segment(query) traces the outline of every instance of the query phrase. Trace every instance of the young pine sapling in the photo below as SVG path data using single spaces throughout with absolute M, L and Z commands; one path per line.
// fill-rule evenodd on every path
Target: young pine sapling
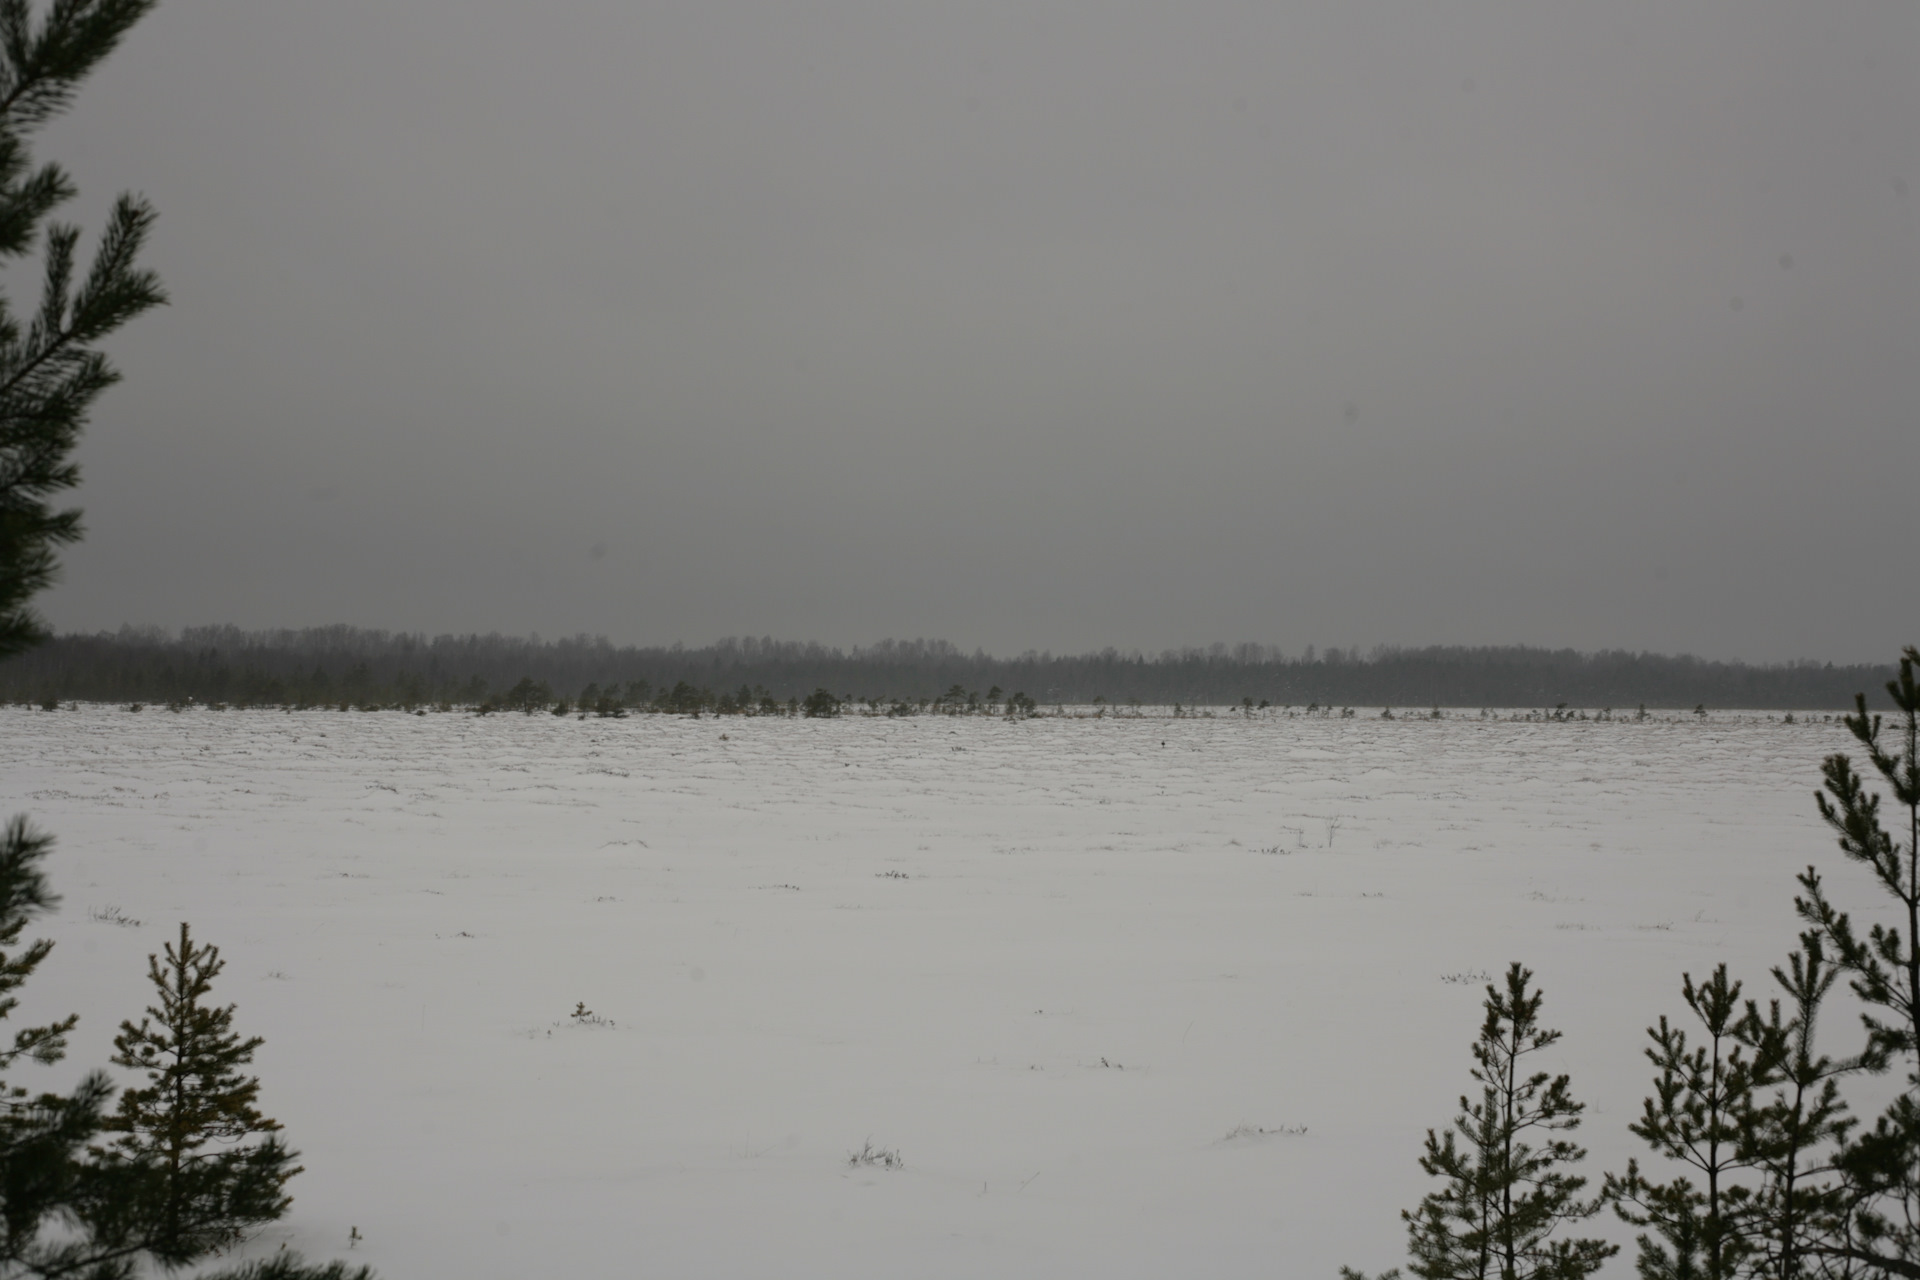
M 1619 1247 L 1598 1239 L 1554 1237 L 1562 1226 L 1584 1221 L 1598 1211 L 1600 1201 L 1581 1197 L 1586 1179 L 1570 1171 L 1587 1153 L 1564 1135 L 1577 1128 L 1585 1105 L 1572 1098 L 1569 1076 L 1531 1070 L 1526 1061 L 1557 1043 L 1561 1033 L 1540 1025 L 1541 991 L 1530 987 L 1532 973 L 1515 962 L 1506 973 L 1504 990 L 1488 984 L 1483 1025 L 1472 1050 L 1472 1077 L 1481 1087 L 1478 1101 L 1462 1096 L 1454 1126 L 1440 1135 L 1429 1129 L 1420 1167 L 1444 1182 L 1413 1210 L 1401 1213 L 1408 1230 L 1409 1271 L 1426 1280 L 1575 1280 L 1594 1273 Z M 1358 1271 L 1342 1268 L 1343 1280 L 1365 1280 Z M 1384 1273 L 1378 1280 L 1397 1278 L 1398 1269 Z
M 1899 809 L 1908 829 L 1903 842 L 1882 821 L 1880 792 L 1872 791 L 1847 754 L 1836 753 L 1823 761 L 1824 793 L 1815 796 L 1822 816 L 1835 832 L 1843 855 L 1870 870 L 1895 910 L 1895 924 L 1874 923 L 1862 937 L 1847 914 L 1831 904 L 1819 874 L 1811 866 L 1798 879 L 1804 891 L 1795 907 L 1820 939 L 1864 1008 L 1868 1044 L 1858 1063 L 1870 1071 L 1886 1070 L 1899 1061 L 1907 1070 L 1906 1086 L 1840 1158 L 1855 1207 L 1845 1241 L 1834 1246 L 1849 1264 L 1884 1274 L 1920 1275 L 1920 1042 L 1920 685 L 1915 684 L 1920 651 L 1909 645 L 1899 661 L 1897 677 L 1886 686 L 1897 711 L 1895 741 L 1889 744 L 1882 715 L 1868 713 L 1864 695 L 1856 695 L 1855 712 L 1843 720 Z
M 1659 1073 L 1639 1119 L 1628 1128 L 1659 1155 L 1698 1176 L 1699 1185 L 1684 1173 L 1665 1183 L 1650 1182 L 1632 1160 L 1624 1177 L 1607 1176 L 1606 1194 L 1623 1220 L 1649 1230 L 1638 1237 L 1640 1274 L 1649 1279 L 1730 1280 L 1750 1252 L 1744 1228 L 1754 1189 L 1738 1177 L 1757 1162 L 1753 1144 L 1746 1141 L 1755 1109 L 1755 1088 L 1769 1074 L 1750 1046 L 1759 1030 L 1750 1002 L 1742 1013 L 1741 983 L 1730 979 L 1723 963 L 1699 986 L 1683 974 L 1683 999 L 1701 1026 L 1702 1042 L 1690 1046 L 1686 1031 L 1670 1025 L 1664 1014 L 1647 1033 L 1652 1044 L 1644 1051 Z
M 284 1185 L 301 1170 L 278 1134 L 281 1126 L 258 1110 L 259 1080 L 245 1073 L 262 1039 L 241 1037 L 232 1029 L 234 1006 L 210 1003 L 210 987 L 224 966 L 216 947 L 197 945 L 182 922 L 178 945 L 166 945 L 164 958 L 149 956 L 149 977 L 158 995 L 138 1024 L 123 1022 L 115 1041 L 114 1065 L 145 1074 L 146 1083 L 122 1092 L 118 1111 L 104 1128 L 119 1135 L 108 1155 L 152 1171 L 143 1188 L 152 1217 L 159 1225 L 151 1250 L 163 1263 L 189 1260 L 237 1242 L 250 1229 L 282 1217 L 291 1202 Z

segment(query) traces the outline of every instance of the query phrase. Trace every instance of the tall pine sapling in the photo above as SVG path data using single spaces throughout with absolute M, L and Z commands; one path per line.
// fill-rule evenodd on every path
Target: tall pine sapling
M 1569 1076 L 1532 1071 L 1526 1060 L 1556 1044 L 1561 1034 L 1540 1024 L 1543 993 L 1529 987 L 1533 973 L 1514 962 L 1506 974 L 1504 991 L 1489 983 L 1481 1032 L 1473 1047 L 1471 1076 L 1481 1085 L 1479 1101 L 1463 1096 L 1454 1126 L 1443 1133 L 1428 1132 L 1420 1167 L 1444 1183 L 1401 1217 L 1407 1223 L 1410 1272 L 1426 1280 L 1574 1280 L 1593 1274 L 1619 1247 L 1596 1238 L 1554 1238 L 1561 1227 L 1588 1219 L 1599 1210 L 1599 1201 L 1580 1196 L 1587 1181 L 1570 1170 L 1587 1152 L 1563 1135 L 1577 1129 L 1584 1106 L 1572 1098 Z M 1364 1280 L 1357 1271 L 1342 1269 L 1345 1280 Z
M 153 1172 L 147 1195 L 155 1227 L 152 1251 L 164 1262 L 186 1261 L 233 1244 L 252 1228 L 282 1217 L 291 1202 L 283 1187 L 300 1169 L 279 1136 L 280 1125 L 257 1110 L 259 1081 L 244 1071 L 263 1042 L 259 1037 L 242 1038 L 232 1029 L 234 1006 L 209 1003 L 211 984 L 225 966 L 216 947 L 196 945 L 182 922 L 178 945 L 166 945 L 164 965 L 158 956 L 149 956 L 149 976 L 158 998 L 138 1024 L 124 1021 L 115 1040 L 114 1065 L 146 1074 L 146 1085 L 125 1090 L 107 1130 L 122 1135 L 114 1144 L 114 1153 Z
M 1669 1024 L 1664 1014 L 1647 1034 L 1652 1043 L 1644 1052 L 1657 1070 L 1653 1096 L 1644 1100 L 1642 1116 L 1628 1128 L 1660 1156 L 1685 1167 L 1699 1182 L 1684 1174 L 1662 1184 L 1649 1181 L 1632 1160 L 1624 1177 L 1607 1176 L 1605 1193 L 1623 1220 L 1649 1230 L 1638 1237 L 1637 1269 L 1643 1280 L 1731 1280 L 1750 1252 L 1743 1225 L 1752 1202 L 1752 1187 L 1735 1178 L 1752 1167 L 1756 1155 L 1744 1137 L 1749 1132 L 1756 1085 L 1765 1075 L 1773 1055 L 1749 1049 L 1757 1032 L 1751 1003 L 1742 1013 L 1741 983 L 1730 979 L 1724 963 L 1699 987 L 1683 974 L 1682 998 L 1701 1026 L 1703 1041 L 1690 1047 L 1686 1032 Z
M 1750 1162 L 1763 1175 L 1743 1221 L 1750 1274 L 1780 1280 L 1832 1273 L 1822 1262 L 1838 1261 L 1841 1275 L 1861 1274 L 1846 1266 L 1853 1199 L 1842 1177 L 1848 1133 L 1856 1124 L 1839 1092 L 1837 1079 L 1868 1066 L 1860 1058 L 1835 1060 L 1817 1051 L 1819 1012 L 1840 974 L 1825 958 L 1820 934 L 1808 931 L 1786 966 L 1771 971 L 1792 1004 L 1792 1017 L 1782 1022 L 1780 1001 L 1774 1000 L 1764 1021 L 1755 1009 L 1742 1031 L 1756 1054 L 1755 1084 L 1772 1088 L 1772 1098 L 1754 1104 L 1744 1121 L 1742 1143 Z
M 1920 1105 L 1914 1096 L 1920 1088 L 1920 684 L 1915 683 L 1920 650 L 1908 645 L 1899 661 L 1897 677 L 1886 686 L 1897 710 L 1896 731 L 1888 736 L 1882 715 L 1868 713 L 1864 694 L 1844 721 L 1901 813 L 1908 832 L 1902 842 L 1882 819 L 1882 794 L 1871 789 L 1848 755 L 1836 752 L 1823 763 L 1824 790 L 1815 798 L 1845 857 L 1867 868 L 1893 906 L 1895 923 L 1874 922 L 1862 938 L 1849 915 L 1833 906 L 1814 867 L 1798 877 L 1805 894 L 1795 899 L 1798 911 L 1823 942 L 1863 1006 L 1868 1045 L 1860 1061 L 1870 1070 L 1884 1070 L 1901 1061 L 1908 1072 L 1904 1088 L 1841 1159 L 1857 1209 L 1845 1243 L 1834 1246 L 1844 1260 L 1886 1274 L 1920 1276 Z

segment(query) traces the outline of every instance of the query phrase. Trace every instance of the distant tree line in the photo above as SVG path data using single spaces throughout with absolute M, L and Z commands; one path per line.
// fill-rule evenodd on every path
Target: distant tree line
M 516 694 L 544 686 L 546 704 L 608 701 L 635 710 L 793 710 L 820 689 L 839 701 L 894 710 L 984 710 L 991 690 L 1013 691 L 1037 704 L 1345 706 L 1732 708 L 1835 711 L 1849 706 L 1853 690 L 1889 679 L 1891 667 L 1802 662 L 1756 665 L 1645 653 L 1506 647 L 1377 648 L 1366 654 L 1336 648 L 1291 654 L 1263 645 L 1211 646 L 1150 654 L 1112 650 L 1073 655 L 1031 652 L 1002 658 L 935 640 L 891 641 L 849 649 L 761 638 L 728 639 L 703 647 L 619 647 L 596 637 L 437 636 L 337 627 L 250 632 L 231 627 L 192 628 L 175 635 L 152 629 L 66 635 L 0 663 L 0 699 L 254 705 L 510 706 Z

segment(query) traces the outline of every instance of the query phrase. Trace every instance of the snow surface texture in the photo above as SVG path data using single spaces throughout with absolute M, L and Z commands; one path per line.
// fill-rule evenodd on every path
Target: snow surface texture
M 1680 1005 L 1679 977 L 1727 961 L 1755 995 L 1793 938 L 1792 874 L 1817 860 L 1843 905 L 1876 907 L 1814 813 L 1819 758 L 1845 745 L 1837 722 L 1786 724 L 1764 715 L 1573 723 L 1341 719 L 709 720 L 90 709 L 0 709 L 0 817 L 23 810 L 60 839 L 50 871 L 65 904 L 40 930 L 59 942 L 18 1017 L 83 1014 L 69 1062 L 16 1074 L 39 1088 L 105 1063 L 114 1026 L 146 1004 L 145 961 L 185 919 L 230 962 L 215 994 L 238 1005 L 242 1033 L 262 1035 L 263 1103 L 305 1158 L 290 1218 L 249 1245 L 373 1263 L 385 1278 L 583 1276 L 731 1277 L 1330 1276 L 1341 1262 L 1376 1269 L 1404 1256 L 1398 1214 L 1425 1190 L 1418 1145 L 1463 1093 L 1485 982 L 1515 958 L 1535 969 L 1587 1122 L 1592 1177 L 1640 1152 L 1624 1129 L 1647 1090 L 1642 1028 Z

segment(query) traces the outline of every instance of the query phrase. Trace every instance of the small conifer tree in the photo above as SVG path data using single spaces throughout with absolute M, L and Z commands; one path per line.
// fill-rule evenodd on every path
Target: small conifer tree
M 1420 1167 L 1444 1183 L 1403 1216 L 1408 1231 L 1409 1271 L 1425 1280 L 1573 1280 L 1593 1274 L 1618 1248 L 1600 1239 L 1554 1238 L 1560 1227 L 1590 1218 L 1600 1202 L 1580 1197 L 1586 1180 L 1570 1171 L 1587 1153 L 1562 1135 L 1577 1128 L 1585 1105 L 1572 1098 L 1569 1076 L 1530 1071 L 1525 1060 L 1557 1043 L 1561 1033 L 1542 1026 L 1538 1017 L 1544 994 L 1530 987 L 1532 972 L 1514 962 L 1507 972 L 1503 990 L 1489 983 L 1481 1032 L 1472 1049 L 1472 1077 L 1481 1085 L 1478 1101 L 1462 1096 L 1454 1126 L 1440 1135 L 1429 1129 Z M 1365 1280 L 1358 1272 L 1342 1268 L 1343 1280 Z
M 1893 909 L 1893 923 L 1874 922 L 1862 937 L 1848 913 L 1834 906 L 1813 866 L 1798 878 L 1804 893 L 1794 904 L 1865 1009 L 1866 1048 L 1856 1062 L 1867 1071 L 1884 1071 L 1899 1062 L 1906 1070 L 1905 1086 L 1838 1159 L 1855 1208 L 1842 1238 L 1825 1243 L 1823 1259 L 1852 1265 L 1868 1274 L 1920 1276 L 1920 682 L 1916 681 L 1920 650 L 1908 645 L 1900 659 L 1896 678 L 1885 686 L 1896 708 L 1895 733 L 1886 734 L 1882 715 L 1868 713 L 1865 695 L 1856 695 L 1855 712 L 1843 720 L 1899 810 L 1890 830 L 1881 813 L 1882 793 L 1872 790 L 1847 754 L 1832 754 L 1823 763 L 1824 791 L 1815 799 L 1845 858 L 1869 870 Z M 1900 818 L 1908 828 L 1901 840 Z
M 146 1086 L 126 1089 L 106 1130 L 120 1134 L 113 1153 L 151 1171 L 147 1193 L 156 1228 L 152 1250 L 164 1262 L 186 1261 L 232 1244 L 252 1228 L 281 1217 L 292 1202 L 283 1187 L 300 1169 L 279 1136 L 280 1125 L 258 1111 L 259 1081 L 244 1071 L 263 1042 L 259 1037 L 242 1038 L 232 1029 L 234 1006 L 210 1003 L 210 987 L 225 965 L 216 947 L 196 945 L 182 922 L 178 945 L 166 945 L 164 965 L 158 956 L 149 956 L 149 976 L 158 996 L 138 1024 L 123 1021 L 111 1061 L 118 1067 L 145 1073 Z
M 1670 1025 L 1664 1014 L 1647 1034 L 1652 1043 L 1644 1052 L 1657 1070 L 1654 1096 L 1645 1100 L 1641 1117 L 1628 1128 L 1659 1155 L 1700 1177 L 1698 1185 L 1686 1174 L 1665 1183 L 1651 1182 L 1631 1160 L 1624 1177 L 1608 1176 L 1606 1191 L 1621 1219 L 1649 1230 L 1638 1237 L 1638 1272 L 1646 1280 L 1731 1280 L 1752 1252 L 1745 1226 L 1754 1206 L 1752 1185 L 1738 1179 L 1761 1159 L 1749 1137 L 1754 1127 L 1756 1086 L 1771 1078 L 1778 1037 L 1769 1037 L 1756 1049 L 1761 1030 L 1749 1003 L 1742 1013 L 1741 986 L 1721 963 L 1706 982 L 1696 987 L 1690 974 L 1683 975 L 1682 997 L 1701 1026 L 1702 1042 L 1690 1046 L 1686 1031 Z
M 1744 1126 L 1743 1147 L 1764 1178 L 1745 1217 L 1746 1247 L 1754 1256 L 1751 1274 L 1785 1280 L 1814 1275 L 1868 1276 L 1890 1274 L 1876 1268 L 1846 1266 L 1856 1202 L 1842 1176 L 1849 1132 L 1856 1124 L 1838 1090 L 1838 1078 L 1872 1064 L 1862 1059 L 1835 1060 L 1817 1051 L 1818 1013 L 1841 973 L 1823 955 L 1820 934 L 1808 932 L 1786 966 L 1771 972 L 1792 1003 L 1792 1016 L 1782 1021 L 1780 1001 L 1772 1000 L 1766 1020 L 1753 1015 L 1748 1036 L 1759 1046 L 1760 1083 L 1773 1086 L 1772 1098 L 1752 1109 Z M 1841 1261 L 1838 1271 L 1819 1265 L 1823 1261 Z

